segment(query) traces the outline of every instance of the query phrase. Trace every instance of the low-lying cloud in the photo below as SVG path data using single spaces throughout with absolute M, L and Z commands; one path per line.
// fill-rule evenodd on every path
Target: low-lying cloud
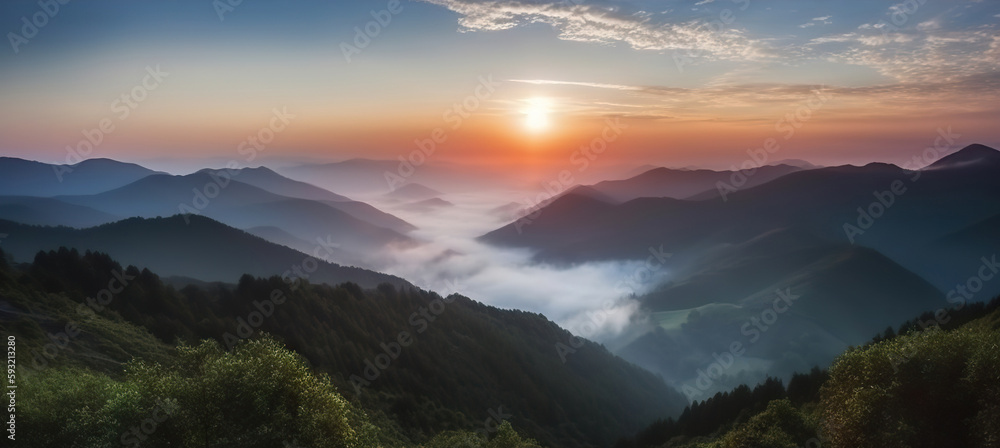
M 456 292 L 482 302 L 502 308 L 526 310 L 541 313 L 575 334 L 598 341 L 609 340 L 634 329 L 636 321 L 642 319 L 639 305 L 632 295 L 645 293 L 669 273 L 665 268 L 653 272 L 643 271 L 644 261 L 625 261 L 591 262 L 568 266 L 533 263 L 529 250 L 493 247 L 479 242 L 474 238 L 508 223 L 506 217 L 493 215 L 488 211 L 497 205 L 509 202 L 517 197 L 500 194 L 491 196 L 467 194 L 463 195 L 447 195 L 445 199 L 457 205 L 424 213 L 409 211 L 391 204 L 377 204 L 383 209 L 409 221 L 421 229 L 411 235 L 425 241 L 423 245 L 386 254 L 383 270 L 402 277 L 421 287 L 445 294 Z M 647 274 L 637 279 L 637 271 Z

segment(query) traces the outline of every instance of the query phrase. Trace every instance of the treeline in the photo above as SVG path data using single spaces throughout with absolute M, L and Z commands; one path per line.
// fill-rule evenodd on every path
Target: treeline
M 50 335 L 69 324 L 78 323 L 85 329 L 70 342 L 76 353 L 65 352 L 50 364 L 71 361 L 118 378 L 122 363 L 134 356 L 162 360 L 174 356 L 172 346 L 178 343 L 196 344 L 210 338 L 229 350 L 266 332 L 305 358 L 317 370 L 328 374 L 331 382 L 346 398 L 380 422 L 397 426 L 404 438 L 419 443 L 441 432 L 485 428 L 494 414 L 504 414 L 519 431 L 545 445 L 566 447 L 609 446 L 622 435 L 634 433 L 659 416 L 677 413 L 684 399 L 655 376 L 610 354 L 604 347 L 588 342 L 566 356 L 565 364 L 556 351 L 555 342 L 571 340 L 570 334 L 539 314 L 493 308 L 457 295 L 446 297 L 414 288 L 397 288 L 387 284 L 366 291 L 352 283 L 332 286 L 301 281 L 292 285 L 276 276 L 268 278 L 241 277 L 236 285 L 200 284 L 175 288 L 148 270 L 121 266 L 104 254 L 63 249 L 39 253 L 32 264 L 1 269 L 0 292 L 12 297 L 11 306 L 20 313 L 14 321 L 0 323 L 40 349 Z M 52 301 L 44 314 L 58 318 L 43 323 L 35 311 L 44 301 Z M 82 357 L 83 345 L 91 348 Z
M 905 321 L 895 330 L 890 326 L 880 334 L 875 336 L 867 345 L 875 344 L 882 341 L 891 340 L 898 336 L 917 331 L 922 331 L 935 327 L 946 330 L 956 329 L 970 322 L 988 315 L 1000 307 L 1000 295 L 986 303 L 980 302 L 966 303 L 959 307 L 924 312 L 916 318 Z
M 669 441 L 680 443 L 723 433 L 735 426 L 745 422 L 758 413 L 763 412 L 773 400 L 787 399 L 796 406 L 818 400 L 820 388 L 829 376 L 827 371 L 814 367 L 810 373 L 793 375 L 786 389 L 781 379 L 769 378 L 752 389 L 746 385 L 741 385 L 730 392 L 720 392 L 703 401 L 696 401 L 686 408 L 676 420 L 672 418 L 658 420 L 633 437 L 620 439 L 616 444 L 615 448 L 641 448 L 662 446 Z
M 16 440 L 35 447 L 257 447 L 262 448 L 285 447 L 362 448 L 406 445 L 392 433 L 376 426 L 363 411 L 347 401 L 325 375 L 314 375 L 302 358 L 266 334 L 226 352 L 218 343 L 206 341 L 196 346 L 179 346 L 175 359 L 165 364 L 133 360 L 125 366 L 123 378 L 119 380 L 90 370 L 64 367 L 50 368 L 35 373 L 21 386 Z M 426 446 L 464 446 L 472 448 L 540 448 L 534 440 L 522 438 L 507 422 L 498 422 L 493 432 L 456 431 L 439 434 Z
M 738 448 L 743 447 L 924 447 L 1000 447 L 1000 296 L 987 303 L 968 303 L 961 307 L 925 313 L 900 325 L 898 332 L 891 327 L 862 347 L 849 347 L 828 371 L 815 368 L 807 374 L 795 374 L 785 389 L 779 380 L 771 378 L 752 389 L 744 385 L 701 402 L 695 402 L 676 419 L 659 420 L 634 436 L 622 439 L 616 444 L 616 448 L 682 447 Z

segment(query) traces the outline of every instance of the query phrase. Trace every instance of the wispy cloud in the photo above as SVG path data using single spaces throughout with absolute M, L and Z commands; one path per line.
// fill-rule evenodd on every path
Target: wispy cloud
M 769 117 L 769 113 L 795 107 L 819 89 L 838 100 L 831 110 L 852 111 L 863 114 L 891 111 L 895 114 L 925 114 L 929 111 L 949 109 L 966 111 L 996 111 L 1000 93 L 1000 72 L 974 74 L 931 82 L 917 83 L 904 83 L 894 82 L 862 87 L 771 83 L 722 83 L 693 88 L 647 85 L 625 85 L 578 81 L 550 80 L 509 80 L 515 82 L 543 85 L 598 89 L 610 92 L 620 92 L 620 100 L 600 103 L 591 102 L 585 112 L 600 115 L 616 115 L 635 119 L 710 120 L 730 120 L 745 121 L 748 113 L 762 117 Z M 744 111 L 733 116 L 733 111 Z
M 812 39 L 811 44 L 839 43 L 847 46 L 826 51 L 822 57 L 851 64 L 871 67 L 901 83 L 934 83 L 945 82 L 976 74 L 995 73 L 1000 67 L 1000 34 L 989 30 L 955 31 L 943 31 L 936 27 L 926 26 L 910 32 L 880 32 L 876 27 L 866 28 L 870 32 L 857 32 Z
M 588 87 L 619 90 L 643 90 L 642 87 L 614 84 L 568 81 L 546 80 L 537 79 L 531 80 L 510 79 L 509 82 L 514 82 L 538 85 L 562 85 Z
M 818 24 L 828 25 L 834 23 L 829 19 L 832 19 L 833 15 L 829 15 L 825 16 L 819 17 L 814 18 L 809 22 L 799 25 L 800 28 L 806 28 L 814 26 Z
M 639 50 L 698 50 L 705 56 L 720 59 L 751 59 L 765 55 L 760 43 L 735 30 L 723 30 L 713 29 L 696 22 L 659 23 L 642 13 L 626 14 L 618 7 L 575 4 L 566 1 L 538 2 L 514 0 L 422 0 L 446 8 L 459 14 L 459 24 L 462 31 L 494 31 L 507 30 L 523 25 L 540 23 L 547 24 L 559 31 L 559 38 L 566 40 L 603 44 L 622 43 Z
M 935 89 L 958 83 L 992 97 L 996 90 L 986 90 L 987 85 L 976 86 L 968 84 L 970 80 L 993 83 L 1000 68 L 1000 35 L 995 24 L 961 28 L 954 23 L 949 24 L 945 18 L 957 16 L 942 14 L 917 22 L 918 13 L 928 14 L 915 2 L 903 2 L 889 6 L 878 20 L 860 25 L 854 32 L 817 37 L 804 44 L 817 50 L 813 54 L 824 60 L 869 67 L 900 84 L 919 84 Z
M 917 29 L 921 31 L 926 31 L 937 30 L 941 28 L 941 22 L 937 19 L 922 22 L 917 25 Z
M 941 15 L 915 20 L 907 27 L 885 25 L 891 14 L 903 11 L 898 3 L 884 9 L 885 19 L 862 25 L 855 30 L 792 42 L 783 48 L 783 54 L 770 54 L 766 57 L 775 63 L 795 62 L 837 63 L 869 67 L 885 77 L 881 82 L 864 86 L 828 86 L 826 90 L 839 98 L 837 107 L 870 113 L 925 113 L 929 110 L 995 111 L 1000 92 L 1000 38 L 995 25 L 984 25 L 969 29 L 957 29 Z M 732 42 L 742 31 L 710 32 L 696 28 L 692 23 L 658 23 L 645 14 L 626 14 L 614 7 L 505 0 L 426 0 L 460 13 L 460 24 L 465 31 L 503 30 L 529 23 L 545 23 L 560 31 L 560 38 L 600 43 L 623 42 L 636 49 L 700 48 L 719 58 L 750 59 L 749 55 L 761 47 Z M 680 120 L 714 119 L 720 117 L 732 119 L 750 114 L 763 115 L 768 108 L 794 107 L 818 85 L 753 83 L 753 76 L 735 80 L 716 76 L 697 87 L 682 87 L 593 82 L 585 80 L 515 79 L 510 82 L 584 89 L 600 89 L 605 93 L 580 91 L 579 102 L 573 104 L 573 111 L 588 114 L 618 114 L 625 116 Z M 822 14 L 811 18 L 803 27 L 818 27 L 833 23 L 834 14 Z M 752 43 L 752 38 L 739 38 Z

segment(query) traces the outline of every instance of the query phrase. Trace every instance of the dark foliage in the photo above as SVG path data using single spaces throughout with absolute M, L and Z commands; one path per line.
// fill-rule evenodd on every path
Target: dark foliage
M 288 282 L 279 277 L 261 278 L 245 275 L 234 285 L 209 284 L 176 289 L 148 270 L 121 266 L 104 254 L 63 249 L 39 253 L 31 265 L 22 265 L 14 276 L 17 288 L 61 295 L 78 304 L 71 308 L 96 310 L 97 316 L 114 317 L 146 329 L 166 344 L 214 339 L 230 348 L 267 331 L 325 373 L 346 397 L 362 407 L 390 416 L 413 441 L 423 441 L 442 431 L 482 429 L 492 410 L 501 408 L 518 430 L 548 446 L 607 446 L 623 435 L 637 431 L 657 416 L 675 413 L 683 399 L 655 376 L 616 357 L 597 344 L 585 342 L 562 360 L 556 349 L 556 343 L 569 343 L 572 335 L 538 314 L 497 309 L 456 295 L 445 298 L 430 292 L 384 284 L 373 290 L 364 290 L 350 282 L 339 286 L 315 285 L 302 281 Z M 404 331 L 412 342 L 407 347 L 397 346 Z M 384 369 L 374 366 L 389 360 Z

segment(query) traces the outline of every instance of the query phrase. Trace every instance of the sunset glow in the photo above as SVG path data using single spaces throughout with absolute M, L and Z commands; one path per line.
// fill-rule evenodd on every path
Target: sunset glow
M 550 126 L 549 116 L 550 112 L 550 103 L 547 99 L 541 98 L 534 98 L 526 101 L 528 104 L 524 112 L 524 122 L 525 126 L 530 132 L 539 133 L 546 131 Z
M 1000 0 L 99 0 L 0 0 L 0 154 L 0 332 L 8 344 L 8 438 L 29 447 L 131 447 L 494 448 L 995 447 L 1000 439 L 1000 262 Z
M 996 83 L 1000 44 L 994 2 L 926 2 L 914 8 L 871 2 L 820 4 L 808 9 L 791 0 L 765 5 L 731 2 L 629 1 L 608 9 L 587 3 L 554 2 L 525 5 L 515 1 L 431 0 L 400 3 L 387 26 L 367 25 L 388 5 L 376 1 L 333 5 L 308 1 L 291 6 L 247 2 L 221 15 L 208 4 L 108 2 L 91 8 L 64 7 L 35 37 L 0 54 L 1 133 L 5 152 L 65 163 L 68 150 L 107 117 L 115 127 L 89 157 L 115 157 L 143 162 L 178 155 L 224 161 L 240 155 L 235 148 L 267 120 L 271 108 L 287 108 L 296 120 L 259 154 L 260 160 L 340 160 L 357 157 L 393 160 L 440 126 L 449 134 L 435 160 L 465 163 L 486 158 L 515 164 L 520 155 L 543 148 L 554 159 L 548 169 L 558 171 L 576 148 L 556 142 L 588 141 L 601 132 L 605 117 L 619 117 L 631 130 L 595 169 L 614 163 L 684 165 L 699 164 L 725 168 L 743 161 L 747 149 L 780 132 L 780 121 L 810 100 L 812 90 L 823 88 L 830 98 L 794 127 L 795 135 L 784 142 L 780 158 L 800 158 L 826 163 L 902 160 L 934 138 L 937 127 L 954 126 L 967 140 L 1000 145 L 992 131 L 1000 100 Z M 154 89 L 140 89 L 125 119 L 120 99 L 142 83 L 148 66 L 169 73 Z M 7 29 L 20 33 L 21 17 L 33 15 L 38 5 L 30 2 L 3 2 Z M 129 16 L 128 38 L 116 26 L 115 17 Z M 734 20 L 714 27 L 724 14 Z

